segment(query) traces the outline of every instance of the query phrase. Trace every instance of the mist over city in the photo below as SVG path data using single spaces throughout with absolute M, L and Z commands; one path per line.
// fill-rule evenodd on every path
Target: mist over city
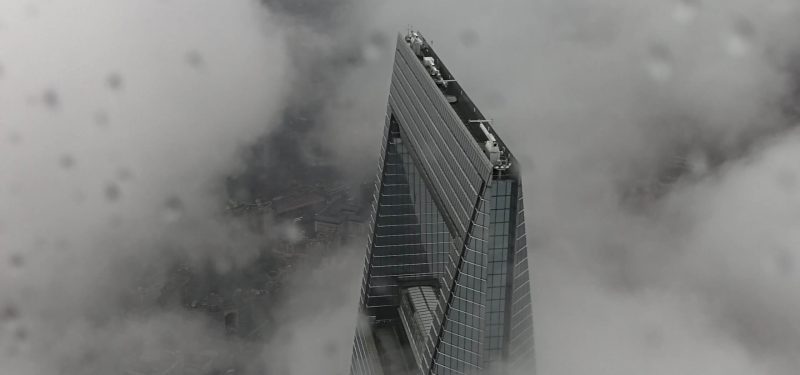
M 357 374 L 353 359 L 363 321 L 385 330 L 390 320 L 376 319 L 370 299 L 378 210 L 376 187 L 388 185 L 392 154 L 408 166 L 418 161 L 410 122 L 395 104 L 402 52 L 419 57 L 414 66 L 455 110 L 470 99 L 485 117 L 470 128 L 493 184 L 507 181 L 526 208 L 513 237 L 527 240 L 523 275 L 529 292 L 533 343 L 526 368 L 506 367 L 514 341 L 504 337 L 502 358 L 483 372 L 491 375 L 796 374 L 800 372 L 800 145 L 800 3 L 795 0 L 534 0 L 530 1 L 182 0 L 0 0 L 0 374 L 204 374 L 268 375 Z M 410 304 L 410 292 L 457 291 L 461 284 L 440 269 L 429 277 L 397 280 L 398 299 Z M 392 355 L 386 340 L 376 334 L 381 356 Z M 432 217 L 449 213 L 434 196 Z M 496 135 L 501 144 L 496 160 L 488 147 Z M 476 223 L 484 207 L 476 203 L 469 228 Z M 416 348 L 403 361 L 423 362 Z M 437 191 L 411 193 L 419 202 Z M 392 306 L 398 330 L 403 309 Z M 385 375 L 419 373 L 395 371 L 384 363 Z M 458 233 L 450 221 L 441 233 Z M 397 342 L 414 345 L 411 333 Z M 447 340 L 443 327 L 435 345 Z

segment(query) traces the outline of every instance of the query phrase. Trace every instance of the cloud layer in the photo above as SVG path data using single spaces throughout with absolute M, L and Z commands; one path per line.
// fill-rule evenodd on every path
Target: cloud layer
M 1 3 L 0 60 L 3 70 L 0 80 L 0 251 L 0 312 L 0 372 L 27 374 L 58 373 L 115 373 L 141 359 L 162 370 L 204 350 L 227 351 L 220 330 L 207 328 L 202 316 L 153 309 L 166 269 L 178 258 L 201 260 L 222 258 L 245 259 L 257 251 L 258 240 L 217 220 L 223 207 L 222 177 L 238 168 L 239 149 L 267 131 L 284 104 L 286 88 L 294 69 L 289 65 L 285 34 L 261 3 L 246 1 L 143 1 L 113 2 L 81 0 L 77 1 L 9 2 Z
M 796 352 L 800 321 L 792 316 L 800 300 L 793 262 L 800 253 L 793 234 L 795 198 L 793 156 L 796 89 L 797 27 L 793 21 L 799 11 L 795 2 L 719 1 L 628 1 L 598 2 L 575 0 L 569 1 L 505 2 L 492 8 L 477 2 L 442 3 L 412 2 L 375 6 L 362 31 L 383 30 L 392 42 L 395 30 L 405 30 L 409 24 L 423 31 L 456 76 L 486 114 L 496 119 L 496 128 L 525 165 L 529 246 L 532 251 L 536 338 L 540 374 L 736 373 L 790 374 L 797 368 Z M 386 99 L 370 94 L 349 107 L 329 105 L 332 139 L 359 139 L 374 145 Z M 391 42 L 366 66 L 353 69 L 338 98 L 345 102 L 364 93 L 386 92 L 389 79 L 373 81 L 364 77 L 389 77 L 392 57 Z
M 511 1 L 489 7 L 483 2 L 326 3 L 269 1 L 258 3 L 174 0 L 113 2 L 82 0 L 0 4 L 0 306 L 0 369 L 18 373 L 106 373 L 120 364 L 108 358 L 130 350 L 154 363 L 175 363 L 182 353 L 197 353 L 225 341 L 201 319 L 177 312 L 132 311 L 129 288 L 147 280 L 158 286 L 162 276 L 145 273 L 139 266 L 173 256 L 206 259 L 221 248 L 245 262 L 259 242 L 216 221 L 221 176 L 236 169 L 239 149 L 268 130 L 284 108 L 310 101 L 316 122 L 301 143 L 308 158 L 331 155 L 358 178 L 373 173 L 386 103 L 395 33 L 411 25 L 422 30 L 525 166 L 524 181 L 532 260 L 537 351 L 540 374 L 792 374 L 799 366 L 800 330 L 797 261 L 800 251 L 793 228 L 798 218 L 798 137 L 791 128 L 796 120 L 798 8 L 794 1 L 609 1 L 569 0 Z M 272 370 L 301 374 L 347 370 L 362 252 L 358 249 L 318 269 L 318 277 L 291 283 L 295 296 L 277 311 L 282 327 L 256 360 Z

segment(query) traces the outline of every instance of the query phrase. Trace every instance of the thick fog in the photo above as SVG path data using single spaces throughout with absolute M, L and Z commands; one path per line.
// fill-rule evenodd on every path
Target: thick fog
M 264 235 L 253 234 L 224 219 L 224 177 L 245 169 L 245 151 L 265 135 L 281 133 L 299 150 L 290 157 L 332 160 L 354 182 L 375 174 L 396 34 L 412 27 L 422 31 L 522 164 L 533 291 L 537 374 L 795 374 L 800 366 L 800 239 L 795 228 L 800 222 L 800 135 L 796 130 L 800 49 L 800 5 L 792 0 L 607 0 L 548 0 L 499 2 L 429 2 L 146 0 L 142 1 L 60 0 L 0 1 L 0 373 L 108 374 L 139 360 L 171 364 L 211 348 L 234 353 L 237 346 L 208 320 L 179 308 L 151 308 L 156 297 L 140 286 L 159 289 L 169 260 L 211 261 L 232 269 L 251 260 L 259 246 L 286 234 L 286 227 L 269 226 Z M 297 265 L 288 297 L 274 306 L 277 328 L 245 361 L 244 368 L 264 368 L 278 374 L 347 373 L 355 323 L 364 243 L 353 243 L 316 265 Z M 310 117 L 301 129 L 288 125 L 287 112 Z M 272 152 L 269 157 L 279 160 L 286 152 Z
M 3 139 L 0 161 L 0 260 L 0 372 L 24 374 L 115 374 L 141 358 L 155 362 L 178 362 L 182 355 L 222 345 L 222 331 L 209 329 L 199 315 L 151 308 L 164 281 L 164 271 L 177 258 L 247 261 L 258 241 L 217 219 L 224 208 L 223 176 L 238 168 L 239 149 L 269 129 L 284 102 L 293 70 L 288 61 L 285 34 L 265 7 L 249 1 L 80 1 L 1 2 L 0 61 L 4 70 L 0 82 L 0 125 Z

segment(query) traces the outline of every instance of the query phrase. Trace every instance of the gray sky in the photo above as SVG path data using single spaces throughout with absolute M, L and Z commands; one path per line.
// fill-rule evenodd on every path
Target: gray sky
M 393 45 L 394 30 L 405 30 L 410 25 L 423 31 L 453 72 L 523 163 L 529 239 L 532 256 L 536 341 L 539 370 L 545 374 L 790 374 L 799 366 L 795 354 L 800 346 L 796 261 L 800 253 L 793 235 L 797 169 L 791 152 L 797 148 L 793 114 L 785 110 L 798 81 L 791 73 L 797 54 L 797 3 L 790 1 L 763 2 L 753 1 L 571 1 L 513 1 L 491 6 L 478 2 L 407 2 L 374 6 L 363 33 L 382 30 Z M 387 53 L 373 54 L 370 44 L 363 44 L 368 63 L 352 71 L 339 94 L 339 100 L 327 108 L 334 123 L 323 136 L 326 142 L 339 141 L 346 161 L 354 137 L 372 145 L 380 134 L 371 130 L 384 111 L 388 80 L 366 78 L 390 76 L 391 48 L 378 48 Z M 688 156 L 691 170 L 654 200 L 633 205 L 623 200 L 626 189 L 656 181 L 672 156 Z
M 0 354 L 3 373 L 108 373 L 116 360 L 138 347 L 161 348 L 166 336 L 179 338 L 167 347 L 190 353 L 221 340 L 203 321 L 174 311 L 130 318 L 116 296 L 142 277 L 137 267 L 177 254 L 202 259 L 219 256 L 218 248 L 243 263 L 262 239 L 238 236 L 218 220 L 221 177 L 239 169 L 239 149 L 274 127 L 286 105 L 324 94 L 318 131 L 304 143 L 320 146 L 357 170 L 374 170 L 386 102 L 395 34 L 411 25 L 423 32 L 523 164 L 533 275 L 537 356 L 540 374 L 794 374 L 800 345 L 800 274 L 796 271 L 800 248 L 797 238 L 800 141 L 786 103 L 796 102 L 797 77 L 790 74 L 798 56 L 798 4 L 793 1 L 722 0 L 510 1 L 489 6 L 484 2 L 304 2 L 274 2 L 190 0 L 103 1 L 93 0 L 0 2 Z M 293 374 L 344 372 L 348 367 L 363 247 L 358 243 L 313 273 L 319 277 L 296 281 L 297 299 L 278 308 L 285 324 L 258 360 Z M 622 199 L 628 187 L 656 180 L 666 159 L 678 152 L 691 154 L 692 170 L 656 199 L 633 206 Z M 301 302 L 312 303 L 300 320 L 295 314 Z

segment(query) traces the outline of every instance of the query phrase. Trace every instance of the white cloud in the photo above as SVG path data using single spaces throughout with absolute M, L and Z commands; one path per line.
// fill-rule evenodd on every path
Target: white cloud
M 800 10 L 795 2 L 723 1 L 572 1 L 505 2 L 489 6 L 481 2 L 423 2 L 383 3 L 372 8 L 374 15 L 355 28 L 388 30 L 391 41 L 374 64 L 352 69 L 338 98 L 357 98 L 353 107 L 329 106 L 332 139 L 366 139 L 361 143 L 377 149 L 386 97 L 371 94 L 387 90 L 394 31 L 403 31 L 410 25 L 421 30 L 484 113 L 495 119 L 495 128 L 525 165 L 524 175 L 529 243 L 532 252 L 536 336 L 541 374 L 605 373 L 614 374 L 669 373 L 792 373 L 800 334 L 795 328 L 798 301 L 794 273 L 793 196 L 772 182 L 765 162 L 737 167 L 742 156 L 755 152 L 769 160 L 773 152 L 791 155 L 797 144 L 764 144 L 784 150 L 757 151 L 758 140 L 781 133 L 796 120 L 785 109 L 797 79 L 789 69 L 797 57 L 799 29 L 793 20 Z M 690 154 L 696 171 L 670 187 L 667 198 L 657 198 L 640 208 L 622 202 L 625 189 L 658 179 L 668 158 Z M 794 186 L 794 168 L 787 168 L 782 185 Z M 645 342 L 648 337 L 661 343 L 655 348 Z
M 673 374 L 790 374 L 798 367 L 794 355 L 799 347 L 795 220 L 797 137 L 758 143 L 758 139 L 781 133 L 794 119 L 782 111 L 797 80 L 788 70 L 797 53 L 797 5 L 792 1 L 587 1 L 511 1 L 489 7 L 483 2 L 338 3 L 321 16 L 304 4 L 310 14 L 336 22 L 309 25 L 287 16 L 278 22 L 254 3 L 198 1 L 108 2 L 81 0 L 0 5 L 0 132 L 0 256 L 9 260 L 0 266 L 0 285 L 0 310 L 12 300 L 22 317 L 4 325 L 0 333 L 13 338 L 19 325 L 29 329 L 29 346 L 0 368 L 35 374 L 69 362 L 93 342 L 116 343 L 108 348 L 140 346 L 160 332 L 202 331 L 191 340 L 213 340 L 214 334 L 196 328 L 203 323 L 173 324 L 170 316 L 96 327 L 97 317 L 114 317 L 125 306 L 109 303 L 127 281 L 142 275 L 121 265 L 131 256 L 140 263 L 173 248 L 207 251 L 227 242 L 230 234 L 209 219 L 217 208 L 208 193 L 217 189 L 217 177 L 234 167 L 237 148 L 261 134 L 292 86 L 291 101 L 329 93 L 318 138 L 342 160 L 373 172 L 386 102 L 395 32 L 412 25 L 433 39 L 435 48 L 523 163 L 529 239 L 533 255 L 535 322 L 540 374 Z M 309 296 L 310 305 L 289 303 L 279 314 L 284 324 L 262 355 L 269 365 L 295 373 L 346 370 L 352 336 L 360 261 L 323 267 L 316 282 L 292 284 L 297 296 Z M 678 182 L 663 198 L 635 210 L 621 201 L 621 191 L 635 183 L 656 179 L 665 158 L 687 147 L 701 160 L 725 157 L 726 165 Z M 288 56 L 313 59 L 335 58 L 340 50 L 353 51 L 353 59 L 331 69 L 342 76 L 321 85 L 297 76 Z M 53 338 L 76 337 L 86 345 L 37 345 Z M 73 329 L 40 334 L 41 323 Z M 141 332 L 144 338 L 119 338 L 118 332 Z M 25 354 L 44 354 L 49 361 L 34 363 Z M 338 284 L 325 277 L 353 271 Z M 253 242 L 242 240 L 245 254 Z
M 151 313 L 136 317 L 126 310 L 131 287 L 158 285 L 175 255 L 199 259 L 214 255 L 231 257 L 251 255 L 258 244 L 253 238 L 229 233 L 232 229 L 215 220 L 222 208 L 221 177 L 238 167 L 239 150 L 269 130 L 283 104 L 291 74 L 284 34 L 268 11 L 256 1 L 79 1 L 5 2 L 1 4 L 0 59 L 4 71 L 0 81 L 0 133 L 0 216 L 2 244 L 0 248 L 0 309 L 14 309 L 0 342 L 0 356 L 12 355 L 13 360 L 0 360 L 0 373 L 113 373 L 147 349 L 185 351 L 214 342 L 216 336 L 198 319 Z M 158 337 L 176 342 L 159 347 Z

